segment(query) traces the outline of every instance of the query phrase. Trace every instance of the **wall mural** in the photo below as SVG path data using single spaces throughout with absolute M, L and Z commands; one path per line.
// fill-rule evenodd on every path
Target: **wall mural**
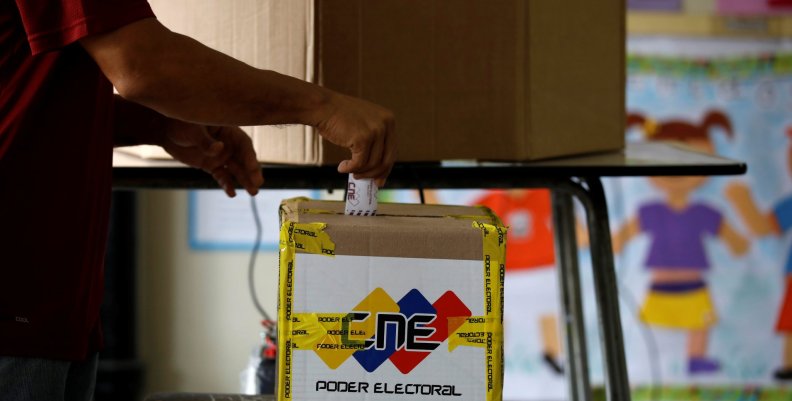
M 792 119 L 792 78 L 788 55 L 723 59 L 713 61 L 632 57 L 629 62 L 627 135 L 630 140 L 680 140 L 694 149 L 747 161 L 750 173 L 742 177 L 670 177 L 613 180 L 609 183 L 617 254 L 622 278 L 635 293 L 644 293 L 639 319 L 651 328 L 661 345 L 661 372 L 667 381 L 723 383 L 775 383 L 792 378 L 790 364 L 783 359 L 782 337 L 774 334 L 792 325 L 783 315 L 777 319 L 783 291 L 787 238 L 782 237 L 786 227 L 784 201 L 789 183 L 787 127 Z M 630 244 L 630 239 L 643 237 L 643 244 Z M 646 288 L 631 286 L 641 280 L 646 281 Z M 678 336 L 685 331 L 684 343 Z
M 636 400 L 744 399 L 767 400 L 792 399 L 792 270 L 792 126 L 792 53 L 753 57 L 702 59 L 629 56 L 628 67 L 626 139 L 630 141 L 679 141 L 694 150 L 747 161 L 749 174 L 735 177 L 672 177 L 605 179 L 610 210 L 629 372 Z M 488 205 L 510 226 L 507 261 L 505 326 L 506 338 L 505 399 L 564 399 L 566 392 L 563 349 L 559 335 L 558 294 L 548 191 L 536 190 L 480 191 L 442 190 L 426 194 L 429 202 Z M 586 326 L 593 383 L 602 383 L 603 370 L 587 249 L 581 257 Z M 414 191 L 385 193 L 396 201 L 417 201 Z

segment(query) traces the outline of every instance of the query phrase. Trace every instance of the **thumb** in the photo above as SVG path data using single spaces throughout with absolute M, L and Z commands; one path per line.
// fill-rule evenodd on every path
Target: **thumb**
M 353 173 L 358 172 L 365 164 L 365 160 L 363 159 L 367 156 L 362 152 L 352 150 L 351 159 L 344 160 L 339 163 L 337 170 L 340 173 Z
M 223 150 L 224 146 L 222 142 L 218 141 L 211 135 L 214 127 L 185 123 L 179 121 L 167 134 L 168 140 L 174 145 L 185 148 L 197 148 L 203 153 L 208 156 L 215 156 Z
M 209 134 L 208 129 L 202 129 L 201 133 L 199 138 L 195 138 L 198 146 L 205 155 L 210 156 L 216 156 L 220 154 L 225 146 L 223 142 L 217 140 Z

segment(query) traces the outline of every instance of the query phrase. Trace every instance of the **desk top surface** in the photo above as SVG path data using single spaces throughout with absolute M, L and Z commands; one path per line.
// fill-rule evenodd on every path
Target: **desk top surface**
M 440 163 L 411 163 L 397 164 L 388 180 L 388 188 L 512 188 L 527 185 L 539 179 L 577 177 L 664 176 L 715 175 L 737 175 L 745 173 L 747 167 L 745 163 L 695 151 L 674 143 L 631 143 L 622 151 L 529 162 L 495 162 L 451 161 Z M 172 161 L 145 160 L 117 151 L 114 156 L 114 183 L 117 188 L 215 188 L 216 184 L 209 175 Z M 346 184 L 346 177 L 337 173 L 334 166 L 262 165 L 265 177 L 264 188 L 303 189 L 344 188 Z

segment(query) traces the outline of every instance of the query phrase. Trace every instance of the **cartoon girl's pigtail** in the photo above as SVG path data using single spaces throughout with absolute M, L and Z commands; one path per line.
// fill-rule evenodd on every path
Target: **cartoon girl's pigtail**
M 723 129 L 726 133 L 729 139 L 733 139 L 734 135 L 732 125 L 730 120 L 728 116 L 722 112 L 717 110 L 709 110 L 705 116 L 700 126 L 703 131 L 709 135 L 710 131 L 712 127 L 719 127 Z
M 650 118 L 646 117 L 641 114 L 635 113 L 627 113 L 627 127 L 628 129 L 634 126 L 640 126 L 645 137 L 650 138 L 657 134 L 658 130 L 658 125 L 656 121 Z

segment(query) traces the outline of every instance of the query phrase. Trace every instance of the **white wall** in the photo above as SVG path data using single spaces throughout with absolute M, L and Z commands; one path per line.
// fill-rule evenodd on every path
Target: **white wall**
M 248 252 L 191 251 L 189 247 L 187 233 L 188 216 L 186 191 L 147 190 L 139 192 L 139 240 L 138 261 L 139 351 L 146 371 L 144 395 L 154 392 L 239 392 L 239 374 L 245 367 L 253 347 L 259 344 L 260 318 L 250 299 L 247 283 Z M 271 252 L 258 254 L 256 269 L 256 286 L 261 303 L 271 315 L 275 316 L 277 296 L 277 254 Z

